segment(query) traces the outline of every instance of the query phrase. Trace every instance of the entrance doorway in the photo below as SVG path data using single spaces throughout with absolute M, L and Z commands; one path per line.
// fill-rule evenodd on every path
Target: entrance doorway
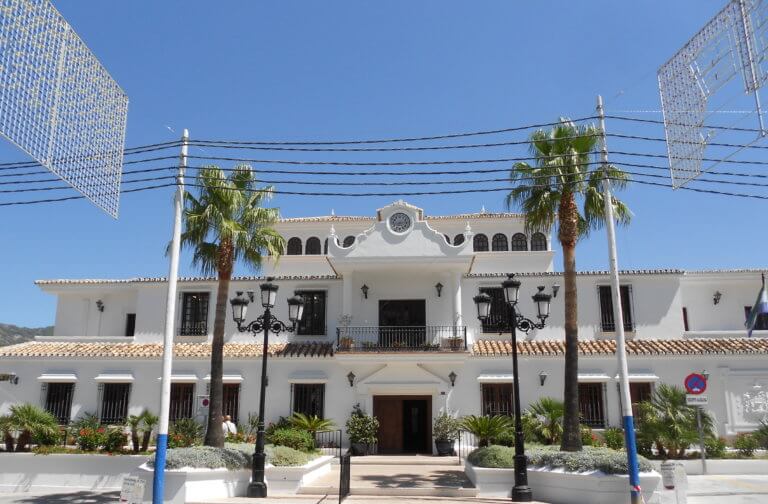
M 379 346 L 385 348 L 416 348 L 422 346 L 426 341 L 426 315 L 425 300 L 379 300 Z
M 412 453 L 431 454 L 431 422 L 432 400 L 431 396 L 373 396 L 373 414 L 379 421 L 378 444 L 379 454 L 385 454 Z

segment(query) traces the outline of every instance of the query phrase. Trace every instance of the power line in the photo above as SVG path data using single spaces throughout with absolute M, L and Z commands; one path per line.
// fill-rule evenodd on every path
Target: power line
M 745 132 L 762 133 L 762 130 L 751 128 L 743 128 L 730 126 L 726 126 L 702 124 L 686 124 L 670 122 L 666 122 L 662 120 L 647 119 L 608 115 L 604 118 L 630 122 L 645 123 L 663 125 L 669 125 L 708 129 Z
M 81 195 L 72 196 L 59 198 L 53 198 L 37 200 L 19 201 L 0 203 L 0 207 L 22 205 L 27 205 L 58 202 L 73 200 L 86 199 L 86 197 Z M 176 186 L 175 182 L 170 184 L 163 184 L 130 189 L 120 190 L 121 194 L 138 192 L 162 188 L 167 187 Z

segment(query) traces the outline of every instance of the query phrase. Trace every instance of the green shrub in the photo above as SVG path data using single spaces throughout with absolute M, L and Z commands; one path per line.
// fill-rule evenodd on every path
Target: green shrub
M 478 467 L 493 468 L 512 468 L 514 465 L 514 448 L 496 445 L 489 445 L 491 446 L 482 447 L 474 450 L 468 455 L 467 460 L 473 465 Z
M 52 414 L 40 407 L 28 403 L 26 404 L 15 404 L 10 407 L 10 413 L 7 420 L 9 429 L 18 432 L 15 451 L 24 451 L 32 441 L 35 436 L 42 436 L 51 437 L 57 435 L 59 431 L 58 421 Z
M 439 416 L 435 418 L 433 426 L 432 435 L 436 441 L 453 441 L 457 439 L 461 425 L 461 421 L 447 413 L 443 412 Z
M 494 438 L 492 442 L 494 446 L 495 445 L 503 446 L 508 447 L 515 447 L 515 434 L 513 430 L 508 430 L 503 432 Z
M 202 443 L 202 437 L 203 427 L 193 419 L 179 419 L 169 425 L 168 440 L 168 448 L 183 448 L 193 446 Z
M 704 440 L 705 448 L 705 453 L 708 458 L 724 458 L 726 451 L 726 440 L 723 438 L 709 437 Z
M 352 413 L 347 421 L 345 425 L 347 433 L 351 443 L 361 443 L 371 445 L 377 443 L 377 434 L 379 426 L 379 422 L 377 418 L 366 414 L 361 410 L 358 403 L 353 409 Z
M 274 431 L 278 429 L 291 428 L 292 426 L 290 421 L 287 417 L 280 416 L 277 422 L 270 422 L 265 428 L 265 433 L 268 440 Z M 248 415 L 247 425 L 245 426 L 246 434 L 251 434 L 256 435 L 258 431 L 258 415 L 250 413 Z
M 502 415 L 484 416 L 468 415 L 462 419 L 462 427 L 476 437 L 478 442 L 479 447 L 489 446 L 496 438 L 512 430 L 512 421 L 510 417 Z
M 166 469 L 180 469 L 185 467 L 196 468 L 207 468 L 212 469 L 225 468 L 231 470 L 248 469 L 251 465 L 251 456 L 239 450 L 228 448 L 220 448 L 204 446 L 196 446 L 192 447 L 168 449 L 166 457 Z M 147 461 L 148 467 L 154 467 L 154 456 Z
M 127 439 L 126 435 L 120 427 L 114 427 L 108 429 L 103 438 L 103 450 L 110 453 L 122 451 Z
M 624 433 L 622 429 L 614 427 L 605 429 L 603 436 L 606 446 L 611 449 L 616 450 L 622 450 L 624 447 Z
M 75 434 L 75 441 L 78 447 L 83 451 L 96 451 L 105 443 L 106 429 L 103 427 L 81 427 Z
M 32 438 L 33 443 L 39 446 L 44 446 L 48 447 L 62 444 L 66 435 L 66 429 L 61 428 L 57 430 L 46 430 L 35 432 Z
M 768 421 L 760 420 L 760 425 L 752 434 L 755 438 L 762 449 L 768 450 Z
M 596 437 L 592 430 L 590 426 L 584 425 L 583 424 L 580 426 L 581 440 L 583 446 L 593 446 L 596 441 Z
M 321 418 L 315 415 L 306 415 L 297 412 L 292 415 L 289 420 L 291 426 L 295 428 L 307 431 L 314 435 L 316 432 L 325 432 L 333 430 L 336 426 L 332 420 Z
M 759 447 L 758 440 L 750 433 L 741 433 L 736 436 L 734 443 L 734 448 L 738 449 L 739 456 L 744 457 L 752 457 L 755 450 Z
M 268 455 L 268 459 L 271 464 L 275 466 L 302 466 L 309 462 L 314 457 L 308 453 L 296 450 L 287 446 L 274 446 L 270 451 Z
M 267 440 L 277 446 L 286 446 L 302 452 L 308 452 L 314 450 L 315 446 L 315 442 L 313 436 L 308 431 L 295 428 L 284 428 L 274 430 Z

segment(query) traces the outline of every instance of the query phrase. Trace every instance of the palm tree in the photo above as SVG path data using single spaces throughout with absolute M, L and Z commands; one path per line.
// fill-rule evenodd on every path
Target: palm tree
M 483 416 L 468 415 L 463 418 L 461 423 L 463 428 L 475 436 L 478 441 L 478 447 L 482 447 L 489 446 L 499 436 L 512 429 L 512 419 L 506 415 Z
M 258 189 L 254 171 L 248 165 L 239 165 L 228 176 L 217 166 L 204 167 L 199 173 L 198 179 L 201 187 L 197 196 L 185 192 L 184 229 L 181 238 L 182 245 L 193 250 L 192 264 L 200 268 L 203 274 L 217 275 L 218 285 L 211 354 L 211 370 L 209 415 L 205 443 L 209 446 L 223 447 L 224 436 L 220 425 L 223 405 L 223 358 L 224 336 L 229 290 L 234 264 L 241 261 L 257 270 L 261 265 L 264 252 L 278 258 L 284 246 L 284 240 L 273 227 L 279 216 L 278 208 L 263 208 L 263 204 L 271 198 L 274 189 L 270 186 Z
M 590 230 L 600 228 L 604 223 L 604 203 L 602 190 L 603 170 L 599 169 L 590 170 L 590 157 L 594 152 L 598 142 L 599 129 L 592 125 L 577 125 L 567 119 L 561 118 L 559 123 L 549 131 L 539 130 L 531 134 L 530 152 L 535 159 L 534 164 L 516 163 L 511 172 L 510 179 L 517 186 L 506 196 L 507 207 L 519 207 L 525 215 L 525 227 L 528 232 L 543 231 L 548 233 L 557 222 L 559 239 L 563 252 L 565 323 L 565 361 L 564 394 L 565 410 L 561 448 L 564 452 L 581 450 L 581 443 L 578 400 L 578 331 L 575 251 L 578 240 L 586 236 Z M 631 213 L 624 203 L 613 197 L 614 214 L 620 224 L 627 224 L 631 218 Z M 627 184 L 628 176 L 617 168 L 608 166 L 608 175 L 619 190 Z M 577 199 L 582 203 L 583 209 L 579 209 Z
M 558 400 L 550 397 L 543 397 L 536 402 L 530 405 L 523 417 L 524 423 L 530 436 L 549 445 L 557 443 L 561 440 L 563 429 L 564 403 Z
M 316 415 L 306 415 L 302 413 L 296 412 L 290 417 L 289 421 L 294 428 L 310 432 L 314 438 L 317 432 L 327 432 L 332 430 L 336 427 L 332 420 L 320 418 Z
M 19 432 L 16 444 L 15 451 L 24 451 L 35 436 L 56 436 L 59 432 L 59 427 L 57 419 L 49 412 L 37 406 L 26 403 L 24 404 L 17 404 L 10 407 L 10 413 L 8 422 L 11 429 Z

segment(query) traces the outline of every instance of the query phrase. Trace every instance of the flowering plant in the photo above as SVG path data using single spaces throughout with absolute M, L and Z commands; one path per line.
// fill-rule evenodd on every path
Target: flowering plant
M 105 433 L 106 431 L 104 427 L 92 428 L 94 427 L 83 427 L 78 430 L 76 436 L 76 443 L 81 450 L 86 451 L 96 451 L 105 443 Z

